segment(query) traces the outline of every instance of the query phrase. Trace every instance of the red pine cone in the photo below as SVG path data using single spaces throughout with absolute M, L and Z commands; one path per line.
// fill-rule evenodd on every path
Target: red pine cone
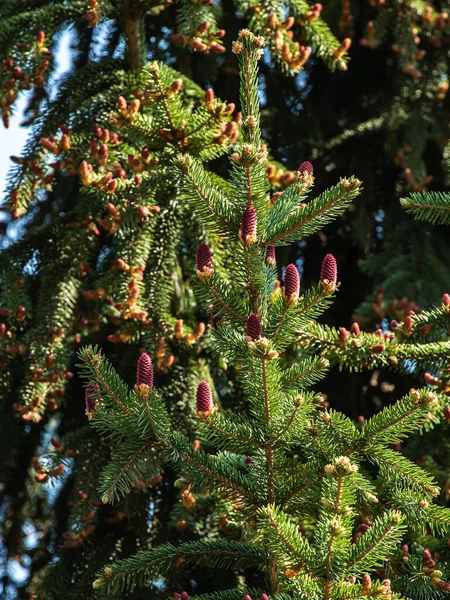
M 253 461 L 252 457 L 248 456 L 246 458 L 246 464 L 250 466 L 253 465 Z
M 196 255 L 196 271 L 203 272 L 203 268 L 212 269 L 211 251 L 208 245 L 202 242 L 198 245 Z
M 360 334 L 360 328 L 358 323 L 354 322 L 351 326 L 351 333 L 356 336 L 359 336 Z
M 257 225 L 257 217 L 256 210 L 250 206 L 245 209 L 242 216 L 241 229 L 241 237 L 245 244 L 252 244 L 256 241 Z
M 262 329 L 260 320 L 257 315 L 252 313 L 247 319 L 246 324 L 246 336 L 251 338 L 252 341 L 254 341 L 261 339 Z
M 213 402 L 212 393 L 211 389 L 209 385 L 206 381 L 201 381 L 197 387 L 196 396 L 196 409 L 197 413 L 210 413 L 213 406 Z
M 102 402 L 98 395 L 100 391 L 100 386 L 95 382 L 91 382 L 86 386 L 85 393 L 86 415 L 90 416 L 95 409 L 98 404 Z
M 447 422 L 450 422 L 450 407 L 444 407 L 443 411 L 444 417 Z
M 136 382 L 138 386 L 144 384 L 148 386 L 150 390 L 152 390 L 154 377 L 152 361 L 150 357 L 147 353 L 143 353 L 139 358 L 137 364 L 137 377 Z
M 450 295 L 447 293 L 445 293 L 442 298 L 442 303 L 446 306 L 450 306 Z
M 269 600 L 268 596 L 264 593 L 263 593 L 260 598 L 260 600 Z
M 297 299 L 299 295 L 300 285 L 300 279 L 299 274 L 297 268 L 294 264 L 288 264 L 285 270 L 284 277 L 284 294 L 286 298 L 293 299 Z
M 266 264 L 271 265 L 275 265 L 276 263 L 276 256 L 275 247 L 271 245 L 268 245 L 266 249 L 266 255 L 265 260 Z
M 327 254 L 323 260 L 321 268 L 320 278 L 321 282 L 326 280 L 331 284 L 336 285 L 337 281 L 337 264 L 335 258 L 332 254 Z
M 313 175 L 313 166 L 311 162 L 307 161 L 306 161 L 302 163 L 299 168 L 298 171 L 302 174 L 304 173 L 309 175 Z

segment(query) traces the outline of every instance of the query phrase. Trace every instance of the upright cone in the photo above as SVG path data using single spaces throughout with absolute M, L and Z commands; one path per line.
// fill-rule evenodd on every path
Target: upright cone
M 240 236 L 245 245 L 250 245 L 255 243 L 257 238 L 257 216 L 256 211 L 253 207 L 249 206 L 244 211 L 242 216 Z
M 284 294 L 286 298 L 291 301 L 294 301 L 298 299 L 300 287 L 300 279 L 299 274 L 297 268 L 294 264 L 290 264 L 285 268 L 284 281 Z
M 211 258 L 211 251 L 208 245 L 202 242 L 198 245 L 196 255 L 196 270 L 197 276 L 201 279 L 208 279 L 212 274 L 213 270 L 213 266 Z
M 214 407 L 212 393 L 211 389 L 209 385 L 206 381 L 201 381 L 197 387 L 196 396 L 196 411 L 199 418 L 203 420 L 209 417 L 214 411 Z
M 152 361 L 150 357 L 147 353 L 143 353 L 139 358 L 137 364 L 137 375 L 136 382 L 137 386 L 144 385 L 148 386 L 149 390 L 151 391 L 153 387 L 153 383 L 154 377 Z
M 337 264 L 335 258 L 332 254 L 327 254 L 323 260 L 321 268 L 320 279 L 322 283 L 327 285 L 331 289 L 335 289 L 337 281 Z
M 260 339 L 262 334 L 262 328 L 260 320 L 256 314 L 252 314 L 247 318 L 246 325 L 246 337 L 251 339 L 251 341 L 255 341 Z

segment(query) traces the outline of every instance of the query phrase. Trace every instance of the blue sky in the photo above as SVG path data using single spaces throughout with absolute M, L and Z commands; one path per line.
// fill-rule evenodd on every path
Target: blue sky
M 27 101 L 26 95 L 22 94 L 14 106 L 16 114 L 12 117 L 10 127 L 7 129 L 0 123 L 0 203 L 4 198 L 4 192 L 7 172 L 12 164 L 10 160 L 10 155 L 20 155 L 28 134 L 28 128 L 20 127 L 20 124 L 23 120 L 22 113 Z M 70 47 L 71 39 L 70 30 L 66 30 L 61 36 L 58 42 L 55 56 L 57 68 L 55 74 L 55 79 L 59 78 L 62 74 L 68 70 L 70 66 Z

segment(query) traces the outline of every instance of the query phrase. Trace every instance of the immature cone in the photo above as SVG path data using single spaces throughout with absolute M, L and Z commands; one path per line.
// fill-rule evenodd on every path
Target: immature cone
M 240 235 L 242 240 L 246 245 L 250 245 L 256 242 L 257 224 L 257 216 L 256 211 L 252 206 L 245 208 L 242 218 Z
M 261 322 L 256 314 L 252 314 L 247 318 L 246 325 L 246 337 L 253 341 L 260 340 L 262 332 Z
M 143 353 L 139 358 L 137 364 L 137 378 L 136 380 L 137 386 L 144 385 L 148 386 L 149 390 L 151 391 L 153 387 L 153 383 L 154 377 L 152 361 L 150 357 L 147 353 Z
M 371 578 L 368 574 L 364 574 L 362 578 L 362 590 L 365 595 L 369 594 L 371 590 Z
M 212 393 L 211 389 L 209 385 L 206 381 L 201 381 L 197 387 L 196 396 L 196 406 L 197 416 L 202 420 L 207 418 L 210 416 L 214 409 Z
M 294 264 L 290 264 L 285 268 L 284 281 L 284 294 L 285 298 L 289 300 L 294 301 L 298 299 L 300 286 L 300 281 L 299 274 L 297 268 Z
M 445 420 L 450 423 L 450 407 L 444 407 L 443 412 Z
M 197 248 L 196 257 L 196 270 L 197 274 L 200 279 L 207 279 L 211 277 L 213 271 L 213 267 L 211 259 L 211 253 L 210 249 L 208 245 L 204 243 L 200 243 Z
M 94 382 L 90 382 L 87 386 L 85 390 L 85 394 L 86 414 L 90 420 L 92 413 L 95 409 L 101 402 L 101 398 L 98 398 L 98 394 L 100 390 L 100 388 L 98 384 Z
M 354 322 L 351 327 L 351 333 L 356 336 L 359 336 L 360 334 L 360 328 L 358 324 L 359 323 Z
M 271 265 L 272 266 L 276 265 L 276 258 L 275 247 L 271 245 L 268 245 L 266 249 L 266 254 L 265 261 L 267 265 Z
M 311 176 L 313 175 L 313 166 L 311 162 L 307 161 L 304 161 L 300 166 L 298 170 L 301 174 L 305 174 Z
M 320 281 L 331 289 L 335 289 L 337 281 L 337 264 L 335 259 L 332 254 L 327 254 L 323 260 L 321 268 Z

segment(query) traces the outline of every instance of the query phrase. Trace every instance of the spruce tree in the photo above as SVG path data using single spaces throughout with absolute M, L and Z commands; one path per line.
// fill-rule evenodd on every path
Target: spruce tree
M 242 110 L 242 140 L 233 152 L 230 185 L 215 181 L 203 195 L 205 170 L 190 154 L 179 155 L 175 161 L 192 207 L 212 235 L 220 233 L 229 252 L 226 274 L 215 268 L 214 256 L 204 241 L 197 247 L 197 298 L 212 313 L 211 345 L 235 367 L 245 401 L 241 410 L 223 408 L 219 391 L 213 392 L 213 381 L 198 382 L 195 404 L 201 443 L 194 443 L 176 429 L 154 382 L 150 359 L 145 354 L 139 359 L 135 389 L 129 391 L 96 347 L 80 350 L 88 397 L 92 405 L 92 425 L 117 443 L 116 459 L 103 474 L 104 502 L 110 501 L 111 483 L 127 486 L 129 461 L 135 464 L 136 451 L 130 444 L 152 447 L 176 468 L 183 505 L 188 513 L 205 497 L 221 506 L 221 534 L 212 539 L 159 546 L 105 566 L 93 586 L 110 594 L 147 584 L 163 585 L 159 576 L 197 564 L 205 570 L 215 567 L 263 572 L 265 579 L 260 589 L 247 589 L 245 575 L 238 589 L 198 596 L 205 599 L 292 598 L 400 598 L 448 591 L 448 567 L 434 568 L 436 560 L 426 548 L 418 562 L 401 543 L 408 531 L 417 545 L 427 529 L 440 536 L 450 527 L 450 511 L 433 503 L 440 491 L 431 475 L 390 448 L 417 430 L 428 430 L 441 419 L 447 399 L 443 389 L 417 388 L 358 427 L 343 414 L 329 408 L 321 394 L 308 389 L 323 376 L 330 362 L 319 356 L 310 357 L 297 345 L 302 328 L 313 335 L 316 321 L 339 289 L 337 266 L 333 255 L 324 256 L 318 284 L 301 295 L 299 274 L 294 263 L 286 266 L 282 289 L 277 284 L 275 248 L 309 235 L 345 209 L 359 192 L 360 182 L 354 178 L 344 178 L 332 188 L 310 200 L 314 179 L 311 163 L 302 163 L 293 184 L 271 204 L 265 171 L 266 151 L 260 137 L 256 71 L 264 40 L 243 29 L 233 48 L 240 61 Z M 380 339 L 370 350 L 376 357 L 387 349 Z M 434 313 L 442 322 L 449 317 L 446 303 Z M 389 335 L 385 340 L 395 351 L 399 345 Z M 190 598 L 186 590 L 174 593 L 176 598 Z M 409 319 L 399 329 L 414 329 Z M 353 328 L 353 339 L 360 339 L 361 332 Z

